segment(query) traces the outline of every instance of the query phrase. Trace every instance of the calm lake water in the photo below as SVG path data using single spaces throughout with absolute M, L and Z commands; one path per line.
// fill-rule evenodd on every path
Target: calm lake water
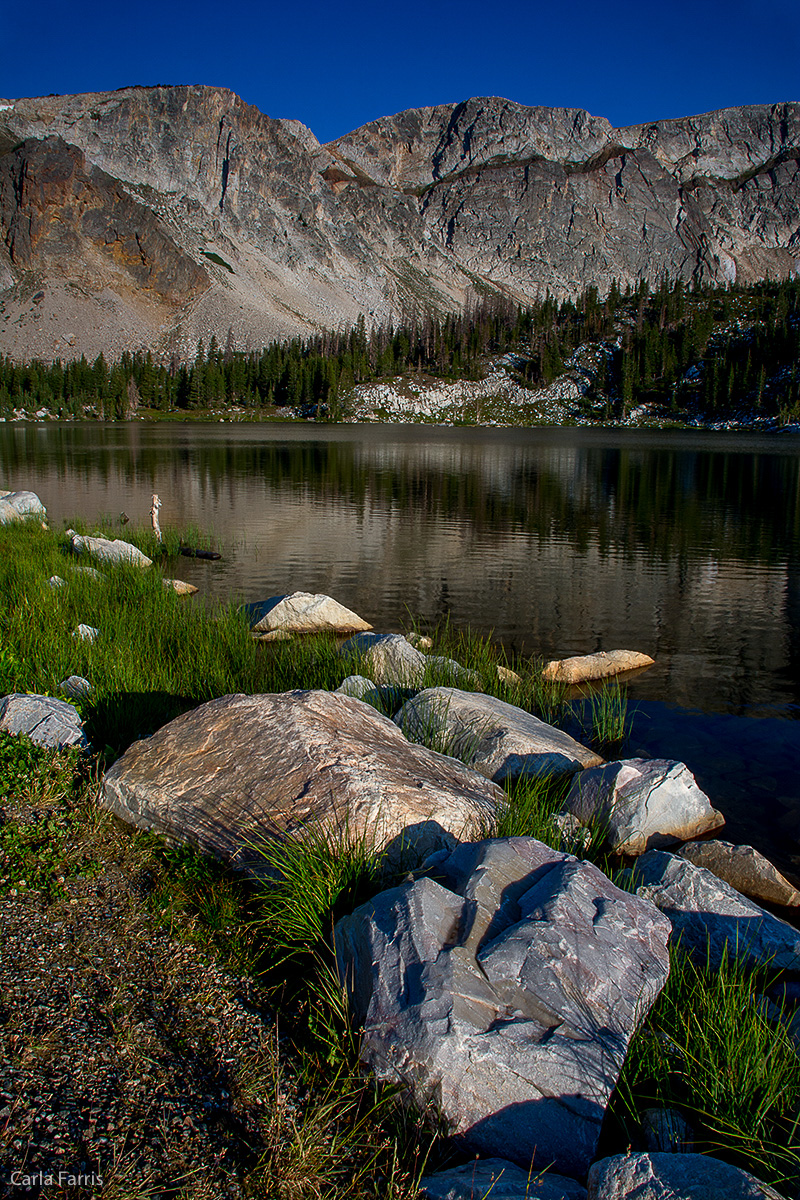
M 707 714 L 685 726 L 704 733 L 704 762 L 716 746 L 720 761 L 709 777 L 730 796 L 744 769 L 746 795 L 766 773 L 762 802 L 780 805 L 771 816 L 800 835 L 800 789 L 795 782 L 800 723 L 785 720 L 800 715 L 800 437 L 556 429 L 439 429 L 427 427 L 136 424 L 7 424 L 0 427 L 0 484 L 37 491 L 54 520 L 124 513 L 146 524 L 153 490 L 162 500 L 162 526 L 193 523 L 213 532 L 226 557 L 217 564 L 181 559 L 174 573 L 199 585 L 205 595 L 255 600 L 296 589 L 328 592 L 386 632 L 406 627 L 413 616 L 423 627 L 443 619 L 490 634 L 510 648 L 547 658 L 620 647 L 647 651 L 657 664 L 630 684 L 631 697 L 645 702 L 635 728 L 641 748 L 683 757 L 697 771 L 700 753 L 670 751 L 658 741 L 665 719 L 678 741 L 675 705 Z M 764 758 L 780 742 L 783 767 Z M 758 731 L 759 751 L 747 749 Z M 746 796 L 738 797 L 746 825 Z

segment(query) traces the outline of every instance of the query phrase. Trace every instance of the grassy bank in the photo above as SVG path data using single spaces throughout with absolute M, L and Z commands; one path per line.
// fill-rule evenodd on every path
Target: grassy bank
M 0 734 L 0 916 L 8 937 L 0 971 L 0 1108 L 0 1162 L 7 1171 L 24 1159 L 34 1169 L 59 1162 L 101 1175 L 103 1183 L 66 1192 L 77 1197 L 258 1197 L 293 1200 L 376 1196 L 412 1200 L 422 1173 L 453 1163 L 433 1112 L 414 1113 L 359 1073 L 356 1041 L 331 970 L 330 929 L 337 918 L 392 881 L 376 847 L 364 841 L 346 845 L 320 834 L 271 848 L 280 881 L 261 886 L 186 848 L 176 849 L 124 826 L 97 804 L 98 779 L 108 760 L 179 713 L 220 694 L 337 687 L 355 666 L 339 657 L 335 638 L 316 637 L 264 645 L 252 638 L 245 616 L 232 604 L 205 608 L 165 587 L 162 578 L 180 573 L 177 538 L 154 569 L 100 567 L 102 580 L 86 575 L 60 535 L 32 523 L 0 527 L 0 694 L 18 690 L 58 695 L 59 682 L 72 673 L 88 678 L 93 692 L 78 703 L 96 754 L 49 752 Z M 603 1152 L 613 1154 L 642 1141 L 645 1108 L 668 1103 L 683 1112 L 696 1144 L 776 1182 L 800 1176 L 800 1066 L 786 1035 L 767 1025 L 757 998 L 767 984 L 732 965 L 718 975 L 695 969 L 676 956 L 669 984 L 634 1043 L 604 1131 Z M 591 739 L 608 754 L 625 745 L 625 697 L 618 687 L 605 687 L 576 707 L 561 686 L 544 682 L 540 663 L 507 659 L 492 643 L 444 625 L 433 632 L 434 653 L 454 658 L 475 673 L 474 685 Z M 564 795 L 564 781 L 549 779 L 519 783 L 478 836 L 534 835 L 560 848 L 564 843 L 555 817 Z M 79 622 L 100 630 L 93 644 L 72 636 Z M 129 535 L 147 554 L 156 551 L 149 532 Z M 608 868 L 600 838 L 589 852 Z M 497 666 L 515 671 L 519 679 L 503 682 Z M 65 1192 L 43 1189 L 45 1200 Z

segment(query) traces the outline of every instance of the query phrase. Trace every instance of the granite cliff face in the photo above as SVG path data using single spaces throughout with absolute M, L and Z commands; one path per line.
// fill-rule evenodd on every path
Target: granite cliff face
M 231 327 L 238 347 L 259 346 L 271 338 L 349 324 L 360 314 L 386 321 L 414 310 L 459 308 L 488 287 L 526 302 L 548 289 L 560 296 L 662 274 L 720 282 L 784 276 L 800 270 L 800 103 L 750 107 L 620 129 L 579 110 L 528 108 L 497 98 L 412 110 L 371 123 L 323 147 L 300 122 L 271 119 L 223 88 L 175 87 L 0 102 L 0 352 L 48 357 L 150 346 L 158 352 L 192 354 L 198 337 L 223 339 Z

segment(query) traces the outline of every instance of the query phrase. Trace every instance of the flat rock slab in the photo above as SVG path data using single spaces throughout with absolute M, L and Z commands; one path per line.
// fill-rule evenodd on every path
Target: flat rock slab
M 639 859 L 626 876 L 636 889 L 637 894 L 650 900 L 670 919 L 679 945 L 699 963 L 717 969 L 725 953 L 729 959 L 737 957 L 752 966 L 767 966 L 776 971 L 800 972 L 800 931 L 766 911 L 707 870 L 673 854 L 662 851 L 650 851 Z
M 695 838 L 724 824 L 724 817 L 714 808 L 684 763 L 662 759 L 629 759 L 609 763 L 576 776 L 562 810 L 573 815 L 584 824 L 597 824 L 610 848 L 618 853 L 632 855 Z
M 587 1200 L 586 1189 L 575 1180 L 548 1172 L 536 1176 L 503 1158 L 476 1159 L 457 1167 L 425 1177 L 420 1181 L 421 1193 L 430 1200 L 521 1200 Z
M 460 838 L 479 814 L 491 811 L 504 794 L 486 779 L 460 764 L 407 742 L 392 722 L 358 699 L 321 691 L 296 691 L 281 694 L 225 696 L 206 703 L 174 720 L 147 739 L 134 743 L 105 775 L 102 788 L 103 802 L 123 819 L 177 841 L 192 843 L 229 861 L 258 870 L 258 855 L 248 844 L 286 833 L 302 834 L 304 826 L 322 824 L 342 830 L 342 836 L 369 836 L 379 848 L 409 826 L 436 823 Z
M 422 877 L 382 893 L 336 924 L 335 939 L 340 977 L 348 989 L 354 1019 L 363 1023 L 362 1060 L 380 1080 L 401 1084 L 420 1106 L 434 1100 L 453 1134 L 471 1150 L 513 1159 L 520 1167 L 582 1176 L 593 1158 L 603 1116 L 632 1036 L 668 977 L 670 924 L 651 904 L 616 888 L 598 868 L 556 851 L 529 837 L 463 843 L 434 868 L 436 878 Z
M 152 560 L 141 552 L 137 547 L 121 539 L 112 540 L 100 537 L 83 536 L 73 533 L 70 540 L 73 551 L 80 555 L 87 554 L 102 562 L 112 565 L 126 564 L 138 566 L 143 568 L 152 566 Z
M 686 845 L 677 851 L 678 855 L 697 866 L 703 867 L 729 884 L 739 892 L 757 901 L 792 907 L 800 905 L 800 892 L 777 869 L 773 864 L 753 847 L 746 845 L 734 845 L 725 841 L 709 840 Z
M 345 634 L 369 630 L 373 627 L 356 614 L 327 595 L 306 593 L 298 591 L 291 594 L 275 596 L 263 601 L 251 603 L 244 606 L 254 632 L 265 633 L 280 631 L 291 633 L 306 633 L 329 632 Z
M 542 673 L 543 678 L 550 681 L 572 684 L 597 680 L 613 676 L 623 672 L 650 666 L 654 664 L 654 659 L 643 653 L 625 650 L 615 650 L 583 656 L 576 656 L 561 660 L 553 660 L 547 663 Z
M 424 690 L 404 704 L 394 719 L 409 739 L 433 745 L 442 752 L 460 758 L 482 774 L 496 782 L 527 776 L 566 773 L 603 764 L 603 759 L 567 734 L 547 724 L 524 710 L 492 696 L 445 687 L 437 687 Z
M 37 744 L 51 748 L 63 748 L 75 746 L 86 749 L 88 745 L 79 714 L 73 705 L 59 699 L 33 694 L 12 693 L 0 699 L 0 729 L 12 734 L 24 734 Z
M 587 1178 L 588 1200 L 785 1200 L 778 1192 L 749 1173 L 709 1156 L 697 1154 L 653 1153 L 635 1153 L 606 1158 L 592 1165 Z

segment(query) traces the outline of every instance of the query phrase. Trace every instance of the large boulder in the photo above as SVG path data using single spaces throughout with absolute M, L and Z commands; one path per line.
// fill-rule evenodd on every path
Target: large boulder
M 454 1134 L 473 1151 L 510 1158 L 523 1167 L 582 1176 L 593 1157 L 604 1113 L 631 1038 L 667 979 L 669 923 L 652 905 L 618 889 L 600 870 L 529 837 L 464 843 L 435 868 L 436 878 L 422 877 L 382 893 L 336 924 L 335 941 L 340 977 L 348 989 L 353 1017 L 364 1025 L 361 1058 L 381 1080 L 401 1084 L 419 1105 L 434 1101 Z
M 409 826 L 437 824 L 459 838 L 469 830 L 477 815 L 492 810 L 504 793 L 464 765 L 407 742 L 394 723 L 358 699 L 321 691 L 297 691 L 279 694 L 226 696 L 210 701 L 172 721 L 149 738 L 134 743 L 105 775 L 102 789 L 103 802 L 123 819 L 177 841 L 193 843 L 226 859 L 258 870 L 258 855 L 251 844 L 285 833 L 302 835 L 303 828 L 325 824 L 352 838 L 369 837 L 378 848 Z M 426 853 L 432 848 L 426 832 Z
M 603 1159 L 592 1165 L 587 1178 L 588 1200 L 700 1200 L 784 1200 L 778 1192 L 749 1173 L 717 1159 L 702 1154 L 647 1153 L 630 1153 Z
M 547 663 L 543 670 L 542 675 L 545 680 L 572 684 L 603 679 L 631 670 L 647 667 L 654 664 L 654 659 L 643 653 L 625 650 L 617 650 L 581 656 L 576 656 L 561 660 L 553 660 Z
M 0 699 L 0 730 L 13 734 L 24 734 L 37 744 L 50 748 L 65 748 L 75 746 L 86 749 L 88 745 L 79 714 L 72 704 L 52 697 L 33 694 L 12 693 Z
M 279 631 L 290 633 L 307 633 L 330 632 L 343 634 L 370 630 L 373 626 L 326 594 L 312 594 L 298 591 L 290 594 L 276 596 L 264 601 L 249 603 L 245 607 L 253 632 L 263 633 Z
M 88 555 L 102 562 L 112 565 L 128 564 L 144 568 L 152 566 L 152 560 L 133 545 L 121 539 L 112 540 L 100 537 L 83 536 L 72 532 L 70 539 L 70 543 L 74 552 L 79 555 Z
M 714 809 L 685 764 L 671 760 L 653 759 L 631 759 L 612 762 L 576 775 L 562 810 L 573 815 L 584 824 L 597 825 L 611 849 L 618 853 L 632 855 L 695 838 L 724 824 L 724 816 Z
M 567 734 L 545 723 L 526 711 L 490 695 L 468 692 L 446 687 L 435 687 L 424 690 L 404 704 L 394 719 L 409 739 L 433 745 L 441 751 L 459 758 L 487 777 L 499 782 L 524 776 L 573 772 L 603 763 L 603 759 Z
M 420 1182 L 421 1194 L 429 1200 L 587 1200 L 586 1188 L 574 1180 L 548 1171 L 535 1175 L 503 1158 L 474 1159 L 462 1165 L 424 1177 Z
M 708 840 L 683 846 L 676 853 L 695 865 L 705 868 L 743 894 L 759 902 L 794 907 L 800 905 L 800 892 L 777 869 L 773 864 L 753 847 L 748 845 L 735 845 L 721 840 Z
M 709 964 L 712 969 L 718 968 L 724 956 L 744 960 L 748 965 L 800 973 L 800 931 L 766 911 L 707 870 L 673 854 L 662 851 L 651 851 L 638 859 L 634 867 L 622 874 L 621 879 L 634 888 L 639 896 L 649 899 L 670 919 L 679 945 L 701 965 Z

